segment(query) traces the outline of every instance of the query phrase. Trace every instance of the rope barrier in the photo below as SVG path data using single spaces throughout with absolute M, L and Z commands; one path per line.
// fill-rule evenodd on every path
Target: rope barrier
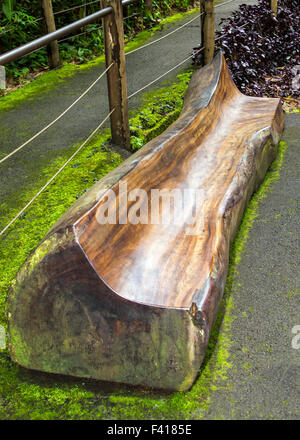
M 164 39 L 168 37 L 176 32 L 180 30 L 205 14 L 202 12 L 191 20 L 179 27 L 167 34 L 157 39 L 131 51 L 126 53 L 126 55 L 128 55 L 142 49 L 147 47 Z M 230 0 L 219 4 L 214 7 L 217 8 L 232 2 L 237 0 Z
M 80 5 L 75 6 L 67 9 L 55 12 L 53 12 L 53 15 L 57 15 L 62 14 L 66 12 L 81 8 L 92 4 L 99 3 L 99 0 L 94 0 L 94 1 Z M 0 32 L 0 35 L 5 33 L 13 31 L 17 27 L 14 27 L 7 30 Z M 44 17 L 40 17 L 38 18 L 31 23 L 35 23 L 41 21 L 45 19 Z
M 204 14 L 203 12 L 195 17 L 191 20 L 179 27 L 167 34 L 147 44 L 132 50 L 132 51 L 125 53 L 126 56 L 130 54 L 140 50 L 147 47 L 164 39 L 175 33 L 188 25 L 197 19 L 201 17 L 200 16 Z M 89 32 L 93 32 L 97 30 L 102 28 L 102 26 L 99 26 L 98 28 L 86 31 L 64 39 L 58 41 L 58 43 L 61 43 L 70 39 L 75 38 L 81 35 L 85 34 Z M 140 14 L 133 14 L 128 17 L 125 17 L 124 20 L 126 20 Z M 35 52 L 44 48 L 45 46 L 42 48 L 40 48 L 33 51 L 26 55 L 29 55 Z
M 61 43 L 70 39 L 72 39 L 78 37 L 87 33 L 94 32 L 98 30 L 103 28 L 102 25 L 94 29 L 89 29 L 85 31 L 80 33 L 73 36 L 71 36 L 61 40 L 58 40 L 58 43 Z
M 72 39 L 85 34 L 87 33 L 94 32 L 98 30 L 103 28 L 103 26 L 101 25 L 94 29 L 90 29 L 80 33 L 73 36 L 71 36 L 61 40 L 58 40 L 58 43 L 61 43 L 70 39 Z M 136 13 L 124 18 L 124 21 L 129 19 L 140 14 Z
M 215 5 L 215 8 L 217 8 L 230 3 L 236 0 L 228 0 L 228 1 Z
M 223 38 L 223 37 L 227 37 L 225 36 L 229 35 L 228 31 L 227 33 L 216 38 L 215 41 L 216 42 Z M 243 28 L 249 24 L 250 23 L 244 23 L 243 25 L 239 26 L 239 29 Z
M 166 72 L 155 79 L 132 94 L 128 96 L 128 100 L 139 93 L 147 88 L 168 74 L 173 71 L 181 65 L 183 64 L 194 57 L 199 53 L 205 49 L 205 47 L 202 47 L 197 50 L 192 55 L 188 57 Z M 225 34 L 215 39 L 215 42 L 226 36 L 228 34 Z M 243 24 L 245 25 L 240 26 L 240 28 L 241 28 L 245 27 L 248 23 Z M 229 3 L 234 0 L 231 0 L 227 3 Z
M 181 26 L 172 31 L 165 35 L 161 37 L 142 46 L 132 50 L 133 51 L 128 52 L 125 54 L 126 56 L 133 53 L 145 48 L 166 38 L 185 27 L 200 17 L 203 13 L 198 15 L 191 20 L 185 23 Z
M 205 13 L 200 13 L 197 17 L 193 18 L 190 22 L 185 23 L 185 24 L 166 35 L 156 40 L 138 48 L 131 51 L 125 54 L 127 55 L 136 51 L 140 50 L 145 47 L 149 46 L 164 39 L 178 31 L 192 22 Z M 72 7 L 65 10 L 59 11 L 54 13 L 54 15 L 60 14 L 71 10 L 80 8 L 84 6 L 87 6 L 91 4 L 98 3 L 99 0 L 94 0 L 94 1 L 84 4 Z M 232 2 L 236 0 L 230 0 L 219 4 L 214 7 L 217 8 Z M 9 32 L 13 31 L 16 27 L 0 32 L 0 35 Z M 33 21 L 32 23 L 35 23 L 39 21 L 44 20 L 44 16 Z M 134 16 L 140 14 L 132 14 L 131 16 L 123 18 L 126 20 Z M 70 37 L 68 38 L 73 38 L 77 36 L 82 35 L 87 32 L 83 32 L 85 33 L 77 34 L 76 36 Z M 64 39 L 59 41 L 65 41 L 68 39 Z M 31 52 L 29 53 L 34 53 L 35 51 Z M 38 50 L 42 49 L 41 47 L 40 49 L 36 49 Z
M 0 35 L 10 32 L 18 28 L 16 27 L 12 27 L 12 28 L 0 32 Z M 42 18 L 39 18 L 35 20 L 30 23 L 25 24 L 27 25 L 33 24 L 42 20 L 44 20 L 44 17 L 40 17 Z
M 0 236 L 11 226 L 38 197 L 52 182 L 63 170 L 80 151 L 103 125 L 115 110 L 114 108 L 96 128 L 80 146 L 64 164 L 38 192 L 18 213 L 5 227 L 0 233 Z M 24 147 L 53 125 L 67 113 L 77 102 L 83 98 L 108 71 L 112 67 L 113 63 L 112 63 L 71 105 L 53 121 L 37 133 L 31 138 L 16 149 L 0 160 L 0 164 L 5 161 Z M 128 96 L 128 100 L 158 81 L 182 65 L 205 49 L 202 46 L 201 48 L 180 62 L 175 66 L 135 92 Z M 191 20 L 167 34 L 158 39 L 138 48 L 126 53 L 126 55 L 135 52 L 151 45 L 168 37 L 191 23 L 200 17 L 203 13 L 198 15 Z M 220 7 L 235 0 L 230 0 L 226 2 L 215 6 L 216 7 Z M 221 36 L 214 40 L 217 41 L 224 36 Z M 74 38 L 80 34 L 68 38 Z M 88 4 L 95 3 L 96 2 L 91 2 Z M 60 40 L 61 42 L 66 40 Z
M 84 7 L 95 3 L 99 3 L 99 0 L 94 0 L 94 1 L 80 5 L 75 6 L 64 10 L 58 11 L 53 13 L 53 15 L 58 15 L 66 12 Z M 13 31 L 17 27 L 14 27 L 7 30 L 0 32 L 0 35 L 5 33 Z M 44 16 L 39 18 L 35 19 L 31 24 L 41 21 L 45 20 Z
M 57 15 L 62 14 L 66 12 L 81 8 L 85 6 L 91 5 L 92 4 L 99 3 L 99 0 L 94 0 L 94 1 L 71 7 L 67 9 L 55 12 L 52 14 Z
M 168 70 L 168 71 L 161 75 L 157 78 L 141 88 L 129 96 L 128 95 L 128 100 L 150 86 L 151 85 L 158 81 L 165 76 L 176 69 L 183 64 L 200 52 L 205 49 L 202 47 L 195 53 L 197 54 L 193 54 L 182 61 L 172 68 Z
M 62 171 L 70 162 L 80 151 L 103 125 L 111 115 L 114 111 L 116 109 L 113 109 L 105 118 L 88 137 L 81 145 L 64 164 L 47 182 L 29 202 L 21 209 L 18 213 L 5 227 L 0 233 L 0 236 L 5 233 L 6 230 L 21 216 L 24 212 L 37 198 L 52 182 Z
M 135 16 L 139 16 L 141 14 L 137 13 L 134 13 L 129 16 L 125 17 L 124 16 L 124 21 L 125 21 Z
M 59 120 L 79 101 L 91 90 L 102 77 L 106 74 L 108 70 L 112 67 L 113 63 L 112 63 L 85 91 L 63 112 L 55 119 L 45 127 L 28 140 L 20 146 L 6 156 L 0 160 L 0 164 L 2 163 L 12 156 L 31 142 L 53 125 Z
M 52 177 L 38 192 L 18 213 L 5 227 L 0 233 L 0 236 L 12 225 L 37 198 L 51 183 L 57 176 L 79 152 L 103 125 L 115 110 L 114 108 L 81 145 L 56 173 Z M 194 56 L 193 54 L 173 67 L 153 81 L 132 94 L 128 98 L 128 100 L 134 96 L 138 93 L 151 85 L 178 67 L 183 64 Z M 95 83 L 101 78 L 99 77 L 89 88 L 85 93 L 86 94 L 88 90 L 90 90 Z M 203 50 L 205 48 L 201 48 L 197 53 Z M 107 70 L 113 65 L 110 65 Z M 102 77 L 105 73 L 107 72 L 103 72 Z M 76 102 L 81 98 L 79 97 Z M 2 161 L 6 159 L 5 157 Z
M 56 173 L 52 177 L 38 192 L 18 213 L 5 227 L 0 233 L 0 236 L 11 226 L 38 197 L 51 183 L 60 173 L 68 164 L 79 152 L 103 125 L 115 110 L 114 108 L 81 145 Z M 178 67 L 183 64 L 194 56 L 194 54 L 185 59 L 169 70 L 157 78 L 128 97 L 128 100 L 163 77 L 174 70 Z M 85 95 L 89 89 L 90 90 L 95 83 L 100 79 L 100 77 L 86 90 Z M 197 53 L 205 49 L 202 48 L 197 51 Z M 102 77 L 103 75 L 107 72 L 103 72 Z M 111 64 L 107 70 L 112 66 Z M 76 102 L 81 98 L 79 97 Z M 4 158 L 2 161 L 6 159 Z

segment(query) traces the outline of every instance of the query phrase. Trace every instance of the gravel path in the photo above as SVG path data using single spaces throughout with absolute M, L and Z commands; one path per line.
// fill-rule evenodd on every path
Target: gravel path
M 230 361 L 233 367 L 228 370 L 228 378 L 225 389 L 220 388 L 213 395 L 207 418 L 244 419 L 299 419 L 300 413 L 299 387 L 300 371 L 300 349 L 298 341 L 298 349 L 292 347 L 292 340 L 296 335 L 291 331 L 296 325 L 300 326 L 300 274 L 299 270 L 300 252 L 299 216 L 300 212 L 300 151 L 299 147 L 300 131 L 300 115 L 291 114 L 286 116 L 285 131 L 282 139 L 288 145 L 279 179 L 271 188 L 271 192 L 259 203 L 257 216 L 250 231 L 245 250 L 238 264 L 235 280 L 236 289 L 232 290 L 231 295 L 235 305 L 232 313 L 234 318 L 231 331 L 232 346 L 230 352 Z

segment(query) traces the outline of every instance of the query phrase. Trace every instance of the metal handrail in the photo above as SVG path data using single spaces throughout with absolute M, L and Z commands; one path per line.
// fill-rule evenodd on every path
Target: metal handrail
M 33 51 L 41 48 L 47 45 L 51 42 L 57 40 L 62 37 L 71 33 L 87 25 L 96 21 L 100 18 L 104 17 L 112 13 L 114 9 L 111 7 L 107 7 L 76 21 L 57 30 L 34 40 L 19 47 L 11 50 L 1 55 L 0 56 L 0 65 L 4 65 L 10 62 L 14 61 L 27 54 Z M 121 2 L 124 7 L 139 0 L 125 0 Z

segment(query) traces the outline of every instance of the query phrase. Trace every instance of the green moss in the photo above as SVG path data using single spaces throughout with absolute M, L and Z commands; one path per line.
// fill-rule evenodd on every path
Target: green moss
M 41 95 L 49 92 L 58 86 L 59 83 L 61 83 L 76 73 L 82 67 L 74 64 L 65 64 L 61 69 L 57 70 L 53 70 L 42 75 L 35 80 L 29 83 L 23 87 L 17 89 L 0 98 L 0 111 L 6 111 L 14 107 L 25 100 L 32 100 Z
M 290 110 L 288 110 L 284 111 L 288 114 L 291 114 L 296 113 L 296 114 L 300 113 L 300 107 L 296 107 L 298 108 L 294 108 Z
M 242 365 L 245 370 L 249 371 L 251 368 L 251 366 L 249 362 L 246 362 Z
M 191 69 L 178 75 L 176 80 L 173 84 L 151 92 L 149 92 L 143 95 L 143 109 L 136 112 L 131 112 L 130 127 L 132 138 L 132 146 L 133 150 L 139 149 L 143 145 L 160 134 L 173 122 L 178 118 L 182 108 L 184 95 L 187 89 L 189 81 L 193 72 Z
M 234 310 L 232 291 L 237 288 L 236 277 L 240 260 L 245 247 L 249 232 L 257 213 L 259 202 L 271 189 L 273 182 L 278 179 L 286 148 L 286 144 L 280 143 L 278 158 L 270 169 L 263 184 L 250 202 L 235 241 L 231 249 L 229 271 L 224 296 L 214 329 L 211 336 L 207 352 L 196 382 L 189 392 L 160 393 L 149 390 L 138 390 L 116 385 L 111 385 L 85 380 L 48 375 L 24 369 L 11 362 L 6 350 L 0 352 L 0 418 L 5 419 L 148 419 L 187 419 L 203 417 L 209 407 L 213 394 L 220 389 L 228 386 L 226 379 L 228 370 L 231 366 L 231 327 Z M 1 270 L 0 293 L 0 323 L 5 325 L 4 300 L 7 291 L 20 266 L 26 259 L 31 250 L 35 248 L 50 228 L 75 199 L 97 180 L 121 163 L 122 159 L 119 153 L 111 152 L 107 146 L 110 133 L 107 131 L 96 136 L 76 158 L 71 166 L 67 167 L 58 177 L 1 239 L 0 250 Z M 157 120 L 152 120 L 149 111 L 158 101 L 158 105 L 176 99 L 176 104 L 166 112 L 165 119 L 181 110 L 182 97 L 177 95 L 183 94 L 190 73 L 184 73 L 170 86 L 145 96 L 144 106 L 140 112 L 133 115 L 131 125 L 137 132 L 137 138 L 143 143 L 164 128 L 164 124 L 158 128 Z M 65 160 L 67 156 L 61 156 L 45 170 L 48 177 L 52 176 Z M 22 194 L 24 200 L 30 199 L 42 182 L 36 182 L 36 188 Z M 150 124 L 149 131 L 146 135 L 138 130 L 142 123 Z M 5 223 L 13 216 L 14 212 L 6 211 L 4 219 Z
M 297 295 L 299 295 L 300 291 L 300 288 L 297 288 L 287 294 L 288 299 L 289 298 L 293 297 Z
M 14 359 L 18 362 L 19 362 L 23 365 L 28 365 L 30 359 L 31 351 L 30 347 L 25 343 L 22 337 L 22 334 L 15 329 L 14 328 L 10 328 L 10 345 L 11 343 L 13 347 L 17 347 L 14 350 Z
M 16 90 L 0 98 L 0 111 L 6 111 L 14 107 L 25 100 L 31 100 L 56 88 L 60 82 L 61 83 L 76 73 L 85 71 L 104 63 L 106 56 L 102 55 L 84 64 L 80 65 L 66 63 L 60 69 L 47 72 L 39 77 L 35 80 Z M 136 49 L 141 46 L 155 33 L 168 25 L 184 18 L 197 11 L 197 9 L 194 9 L 187 12 L 173 15 L 164 19 L 156 26 L 149 30 L 142 31 L 126 45 L 125 50 L 126 53 Z

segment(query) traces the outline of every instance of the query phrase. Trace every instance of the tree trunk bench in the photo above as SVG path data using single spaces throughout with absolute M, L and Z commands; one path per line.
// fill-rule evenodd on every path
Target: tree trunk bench
M 89 190 L 65 213 L 23 265 L 8 294 L 9 347 L 12 360 L 27 368 L 48 372 L 171 390 L 186 390 L 191 387 L 199 371 L 224 291 L 228 267 L 229 250 L 250 197 L 262 181 L 269 166 L 275 158 L 284 120 L 279 99 L 247 97 L 241 94 L 233 83 L 222 54 L 220 52 L 209 65 L 198 71 L 192 77 L 181 115 L 177 121 Z M 157 222 L 159 215 L 168 217 L 168 210 L 176 202 L 152 204 L 152 189 L 165 190 L 175 195 L 191 189 L 199 198 L 187 198 L 188 202 L 177 215 L 175 224 Z M 132 195 L 128 205 L 133 221 L 125 223 L 126 216 L 122 188 Z M 136 188 L 149 198 L 138 211 L 137 204 L 144 197 L 133 197 Z M 104 214 L 112 213 L 117 212 L 115 224 L 102 222 Z M 116 199 L 107 197 L 112 190 Z

